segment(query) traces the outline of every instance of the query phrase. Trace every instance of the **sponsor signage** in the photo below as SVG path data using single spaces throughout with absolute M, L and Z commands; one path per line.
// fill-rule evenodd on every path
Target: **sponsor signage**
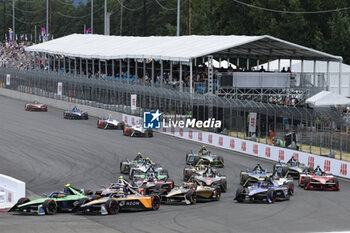
M 62 90 L 63 86 L 62 88 L 62 82 L 58 82 L 57 91 L 57 95 L 62 95 Z
M 9 86 L 10 86 L 10 78 L 11 80 L 10 74 L 7 74 L 6 77 L 6 85 Z
M 136 110 L 136 106 L 137 96 L 136 94 L 132 94 L 131 97 L 131 110 Z
M 249 117 L 250 115 L 249 120 L 249 132 L 254 133 L 256 132 L 256 127 L 257 113 L 253 112 L 250 112 Z

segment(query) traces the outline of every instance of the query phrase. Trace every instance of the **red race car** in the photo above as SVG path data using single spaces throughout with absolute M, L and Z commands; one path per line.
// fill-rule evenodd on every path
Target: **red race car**
M 307 174 L 309 173 L 304 173 L 300 174 L 299 182 L 299 186 L 304 187 L 305 190 L 313 189 L 314 190 L 328 190 L 339 191 L 339 183 L 338 179 L 331 174 L 326 173 L 323 171 L 321 169 L 318 165 L 317 168 L 312 172 L 314 173 Z
M 48 110 L 47 105 L 39 103 L 37 100 L 35 100 L 31 103 L 29 103 L 25 104 L 25 110 L 28 111 L 46 111 Z

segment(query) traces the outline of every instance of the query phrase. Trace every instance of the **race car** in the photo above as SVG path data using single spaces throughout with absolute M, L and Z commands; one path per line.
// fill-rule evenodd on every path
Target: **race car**
M 277 171 L 284 176 L 289 175 L 293 177 L 295 179 L 299 179 L 300 174 L 307 172 L 312 172 L 312 168 L 306 166 L 306 165 L 299 162 L 292 156 L 287 163 L 282 163 L 281 161 L 273 166 L 273 171 Z
M 139 151 L 138 154 L 135 158 L 135 159 L 130 161 L 127 157 L 125 160 L 120 161 L 120 172 L 124 174 L 130 174 L 130 168 L 136 167 L 138 163 L 139 164 L 144 164 L 146 161 L 149 164 L 154 164 L 150 159 L 149 157 L 145 158 L 144 157 Z
M 169 176 L 168 172 L 167 170 L 160 167 L 156 167 L 156 168 L 152 165 L 148 166 L 145 167 L 148 168 L 146 171 L 140 170 L 142 169 L 133 171 L 133 175 L 132 180 L 135 182 L 141 180 L 146 180 L 155 179 L 159 181 L 164 181 L 168 180 Z
M 123 135 L 125 136 L 138 137 L 153 137 L 153 130 L 151 129 L 145 129 L 140 125 L 135 125 L 133 126 L 125 126 L 123 131 Z
M 40 215 L 53 215 L 59 212 L 70 212 L 74 211 L 74 207 L 73 203 L 78 202 L 82 199 L 91 200 L 92 196 L 88 198 L 88 195 L 92 195 L 91 191 L 80 189 L 75 188 L 67 184 L 63 192 L 53 192 L 49 195 L 48 195 L 43 198 L 38 199 L 31 201 L 27 198 L 20 198 L 16 204 L 8 211 L 11 212 L 31 213 L 32 212 L 37 213 Z
M 338 191 L 340 190 L 339 183 L 338 179 L 331 174 L 326 173 L 323 171 L 321 169 L 318 165 L 313 172 L 312 174 L 306 173 L 300 174 L 299 182 L 299 186 L 304 187 L 305 191 L 310 189 L 315 190 L 329 190 Z
M 274 173 L 270 172 L 268 172 L 264 169 L 262 168 L 260 164 L 257 164 L 252 171 L 247 168 L 246 171 L 241 171 L 240 174 L 240 184 L 244 186 L 248 185 L 251 183 L 255 183 L 259 181 L 263 181 L 264 180 L 266 176 L 270 176 Z
M 289 195 L 292 196 L 294 192 L 294 185 L 293 178 L 289 176 L 286 175 L 284 176 L 276 171 L 272 173 L 272 175 L 268 177 L 269 181 L 275 186 L 286 186 L 288 190 Z
M 107 187 L 103 187 L 102 189 L 95 192 L 95 195 L 98 195 L 104 197 L 108 196 L 113 193 L 120 190 L 122 187 L 123 192 L 126 193 L 133 194 L 135 189 L 137 189 L 138 188 L 127 182 L 121 175 L 116 183 L 112 183 L 108 186 Z
M 125 210 L 133 210 L 131 211 L 140 210 L 158 210 L 161 204 L 160 199 L 157 195 L 144 196 L 137 193 L 133 194 L 127 194 L 118 191 L 111 194 L 110 196 L 91 201 L 85 200 L 85 202 L 79 202 L 78 210 L 85 214 L 93 212 L 99 212 L 103 215 L 109 214 L 111 215 L 116 214 L 120 211 Z
M 184 169 L 183 170 L 183 177 L 184 181 L 188 181 L 191 177 L 197 175 L 202 175 L 205 171 L 206 173 L 207 168 L 210 167 L 206 161 L 201 159 L 202 160 L 199 160 L 196 166 L 194 166 L 186 165 Z M 215 169 L 214 171 L 216 171 Z
M 204 173 L 201 174 L 203 175 L 194 175 L 194 179 L 199 183 L 204 186 L 215 187 L 219 187 L 221 191 L 222 192 L 226 192 L 227 188 L 227 181 L 226 176 L 223 176 L 218 172 L 209 167 L 208 167 Z
M 176 202 L 181 202 L 183 201 L 188 205 L 197 203 L 197 201 L 219 201 L 221 197 L 221 189 L 218 187 L 213 187 L 203 186 L 195 181 L 193 182 L 185 182 L 179 187 L 175 187 L 169 192 L 167 193 L 164 189 L 164 193 L 160 193 L 161 201 L 170 204 L 175 201 Z
M 88 120 L 88 113 L 86 112 L 81 111 L 81 110 L 76 107 L 75 107 L 71 110 L 67 110 L 63 112 L 63 115 L 65 119 L 83 119 Z
M 123 121 L 119 121 L 115 119 L 110 115 L 107 119 L 99 119 L 97 122 L 97 127 L 103 129 L 121 129 L 123 130 L 125 126 L 125 123 Z
M 289 200 L 290 196 L 289 192 L 288 187 L 284 185 L 280 186 L 276 186 L 271 183 L 272 182 L 263 181 L 259 181 L 258 183 L 250 185 L 246 187 L 239 187 L 236 192 L 236 194 L 234 198 L 237 202 L 250 201 L 265 201 L 268 203 L 274 203 L 277 199 L 278 201 Z
M 40 103 L 36 100 L 35 100 L 31 103 L 29 103 L 25 104 L 25 110 L 28 111 L 43 111 L 47 112 L 48 108 L 47 109 L 47 105 Z
M 147 162 L 142 163 L 136 164 L 136 166 L 130 168 L 129 177 L 132 181 L 135 178 L 142 178 L 149 169 L 153 170 L 158 178 L 163 179 L 163 180 L 168 178 L 168 171 L 164 169 L 158 164 L 151 164 Z
M 198 153 L 198 154 L 193 153 L 193 152 L 186 154 L 185 158 L 186 160 L 186 164 L 189 165 L 196 166 L 200 160 L 203 160 L 201 163 L 204 161 L 209 165 L 213 167 L 224 167 L 224 160 L 222 156 L 218 156 L 213 154 L 204 147 L 206 146 L 203 146 L 201 150 Z
M 154 170 L 150 170 L 146 172 L 146 176 L 144 178 L 140 179 L 140 177 L 134 177 L 134 186 L 138 187 L 138 192 L 143 195 L 149 195 L 154 193 L 157 194 L 165 192 L 170 192 L 174 187 L 174 181 L 165 179 L 157 179 L 156 173 Z

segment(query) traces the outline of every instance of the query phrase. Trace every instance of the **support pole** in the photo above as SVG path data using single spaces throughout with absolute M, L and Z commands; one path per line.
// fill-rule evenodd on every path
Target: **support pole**
M 108 60 L 106 60 L 105 63 L 105 73 L 107 79 L 108 73 Z
M 313 65 L 313 84 L 315 88 L 316 86 L 316 61 L 314 58 Z
M 280 63 L 280 58 L 278 58 L 278 72 L 282 71 L 281 70 Z
M 115 78 L 115 68 L 114 59 L 111 60 L 112 66 L 112 77 L 114 81 Z
M 74 76 L 77 76 L 77 59 L 75 56 L 74 61 Z
M 122 59 L 119 59 L 119 75 L 121 81 L 123 77 L 122 76 Z
M 171 60 L 170 62 L 170 72 L 169 77 L 170 81 L 172 81 L 173 73 L 173 64 Z
M 11 10 L 13 10 L 12 14 L 13 18 L 12 16 L 12 21 L 13 27 L 12 25 L 13 29 L 12 27 L 13 38 L 11 39 L 15 40 L 16 39 L 15 36 L 15 0 L 12 1 L 13 9 Z
M 152 88 L 154 85 L 154 74 L 155 76 L 154 67 L 154 59 L 152 59 L 152 71 L 151 80 Z
M 178 0 L 177 5 L 177 36 L 180 36 L 180 0 Z
M 339 61 L 339 95 L 342 95 L 342 63 L 343 59 L 341 58 Z
M 163 85 L 163 60 L 160 60 L 160 67 L 161 65 L 160 69 L 161 67 L 160 74 L 160 85 L 162 89 Z
M 130 82 L 130 60 L 128 57 L 127 62 L 127 77 L 128 75 L 127 79 L 128 77 L 128 82 Z
M 80 75 L 78 76 L 82 77 L 83 74 L 82 69 L 82 58 L 80 58 Z
M 92 76 L 95 75 L 95 68 L 94 63 L 94 59 L 92 59 Z
M 48 41 L 49 39 L 49 12 L 48 14 L 49 10 L 49 0 L 46 0 L 46 37 Z
M 192 83 L 193 81 L 193 76 L 192 78 L 193 74 L 193 65 L 192 64 L 193 62 L 191 58 L 190 63 L 190 92 L 192 95 L 193 91 Z
M 135 68 L 135 78 L 138 79 L 138 63 L 136 59 L 134 60 Z
M 180 60 L 179 65 L 179 88 L 180 92 L 183 92 L 183 80 L 182 75 L 183 77 L 182 70 L 182 63 Z
M 145 83 L 145 80 L 144 79 L 146 75 L 146 66 L 145 59 L 143 59 L 143 83 Z
M 327 78 L 327 86 L 326 90 L 329 91 L 330 89 L 330 79 L 329 64 L 330 64 L 328 59 L 327 64 L 327 72 L 326 70 L 327 74 L 326 72 Z
M 247 58 L 247 64 L 246 71 L 249 71 L 249 66 L 250 66 L 249 62 L 250 62 L 249 58 Z
M 93 5 L 93 0 L 91 0 L 91 34 L 93 34 L 93 8 L 94 10 Z
M 85 60 L 86 64 L 86 77 L 89 78 L 89 74 L 88 63 L 88 59 Z

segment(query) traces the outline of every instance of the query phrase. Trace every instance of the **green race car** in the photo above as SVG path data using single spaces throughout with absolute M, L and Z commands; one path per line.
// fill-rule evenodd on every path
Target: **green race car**
M 40 215 L 53 215 L 59 212 L 73 212 L 75 206 L 77 206 L 82 199 L 88 199 L 88 195 L 90 195 L 93 193 L 91 191 L 87 191 L 83 189 L 78 189 L 71 186 L 67 184 L 63 192 L 53 192 L 45 197 L 41 198 L 31 201 L 27 198 L 20 198 L 18 201 L 8 212 L 33 213 L 37 213 Z

